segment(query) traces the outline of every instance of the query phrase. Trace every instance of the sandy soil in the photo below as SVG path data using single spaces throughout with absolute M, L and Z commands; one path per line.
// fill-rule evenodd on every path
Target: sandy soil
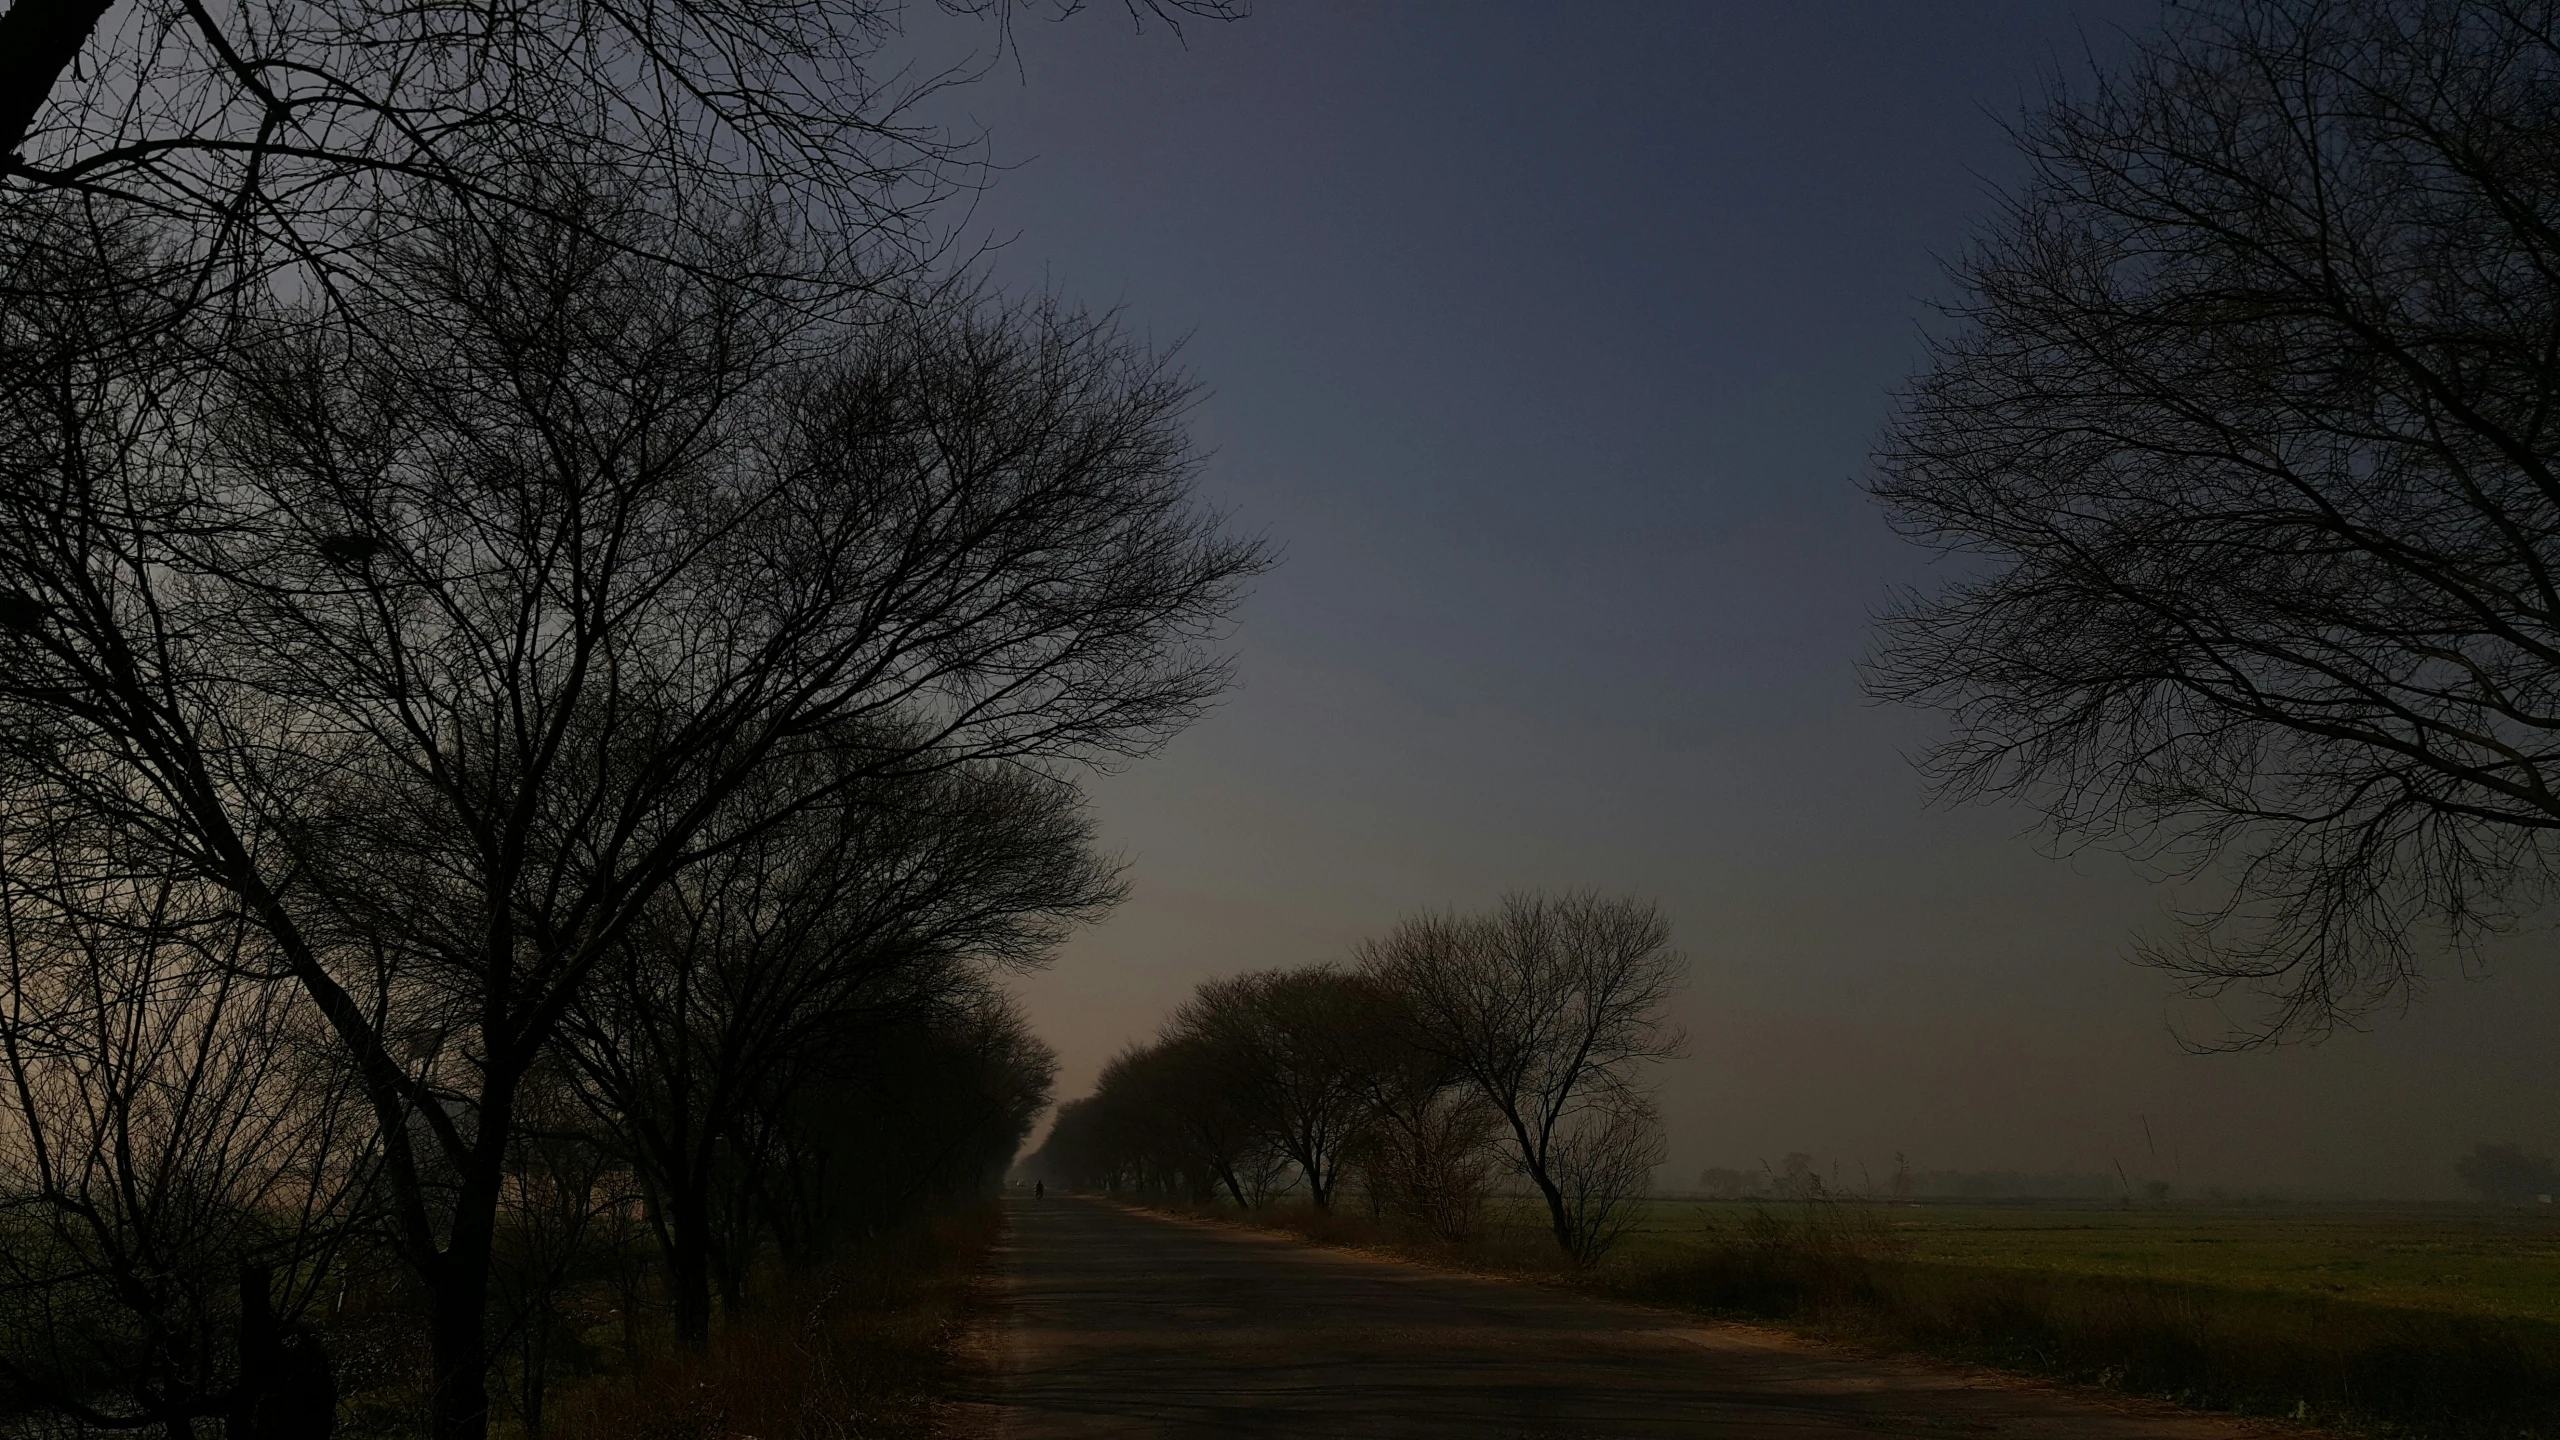
M 1835 1436 L 2043 1436 L 2154 1440 L 2228 1440 L 2252 1431 L 2230 1421 L 2129 1404 L 2120 1406 L 1989 1377 L 1854 1356 L 1764 1330 L 1687 1323 L 1660 1312 L 1323 1250 L 1213 1225 L 1180 1223 L 1094 1200 L 1011 1201 L 1009 1235 L 999 1254 L 979 1387 L 951 1410 L 954 1433 L 1032 1440 L 1060 1437 L 1497 1437 L 1506 1440 L 1697 1436 L 1815 1440 Z

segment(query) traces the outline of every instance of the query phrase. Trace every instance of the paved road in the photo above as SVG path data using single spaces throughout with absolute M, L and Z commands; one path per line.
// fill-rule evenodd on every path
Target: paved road
M 1733 1440 L 1821 1440 L 1852 1435 L 2072 1437 L 2077 1440 L 2231 1440 L 2240 1427 L 2205 1417 L 2119 1411 L 2060 1395 L 1848 1357 L 1758 1331 L 1683 1323 L 1675 1316 L 1322 1250 L 1216 1226 L 1175 1222 L 1088 1199 L 1010 1202 L 1011 1231 L 999 1258 L 1001 1329 L 990 1338 L 986 1388 L 956 1412 L 962 1430 L 1020 1440 L 1083 1440 L 1088 1437 L 1486 1437 L 1508 1440 L 1715 1436 Z

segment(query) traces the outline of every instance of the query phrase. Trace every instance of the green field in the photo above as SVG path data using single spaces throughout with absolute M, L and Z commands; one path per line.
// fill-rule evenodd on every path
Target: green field
M 2349 1435 L 2411 1440 L 2560 1440 L 2560 1216 L 2473 1206 L 2272 1205 L 2124 1207 L 2093 1203 L 1912 1203 L 1650 1200 L 1602 1264 L 1578 1271 L 1559 1258 L 1534 1199 L 1499 1197 L 1477 1233 L 1462 1243 L 1408 1234 L 1357 1212 L 1273 1207 L 1254 1221 L 1324 1243 L 1384 1248 L 1428 1262 L 1515 1275 L 1720 1319 L 1776 1324 L 1869 1348 L 1917 1353 Z
M 2560 1219 L 2543 1213 L 2465 1206 L 2370 1208 L 2340 1206 L 2126 1209 L 2093 1205 L 1924 1204 L 1859 1207 L 1858 1223 L 1878 1226 L 1907 1260 L 1998 1269 L 2183 1282 L 2273 1293 L 2313 1295 L 2369 1305 L 2560 1322 Z M 1651 1203 L 1620 1249 L 1623 1259 L 1669 1258 L 1681 1250 L 1728 1241 L 1743 1229 L 1755 1207 L 1749 1202 L 1659 1200 Z M 1803 1208 L 1770 1201 L 1765 1208 L 1781 1212 Z
M 1910 1349 L 2198 1405 L 2367 1433 L 2463 1440 L 2560 1440 L 2560 1222 L 2545 1213 L 2458 1206 L 2115 1207 L 2102 1204 L 1768 1203 L 1654 1200 L 1593 1281 L 1633 1297 L 1731 1317 L 1775 1320 L 1860 1342 Z

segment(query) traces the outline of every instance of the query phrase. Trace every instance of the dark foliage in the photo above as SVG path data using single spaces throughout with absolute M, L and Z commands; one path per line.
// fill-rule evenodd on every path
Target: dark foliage
M 2467 1188 L 2484 1200 L 2502 1203 L 2531 1203 L 2560 1191 L 2560 1170 L 2549 1156 L 2529 1154 L 2514 1143 L 2483 1143 L 2457 1162 L 2455 1168 Z

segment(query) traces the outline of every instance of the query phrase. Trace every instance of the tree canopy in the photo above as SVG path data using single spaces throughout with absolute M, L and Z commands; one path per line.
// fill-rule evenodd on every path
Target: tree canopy
M 2016 131 L 2031 173 L 1955 269 L 1954 322 L 1879 445 L 1873 490 L 1897 528 L 1958 558 L 1948 581 L 1887 615 L 1869 681 L 1877 695 L 1943 707 L 1955 727 L 1927 762 L 1946 794 L 2019 796 L 2043 808 L 2064 838 L 2110 840 L 2220 877 L 2227 899 L 2202 906 L 2187 939 L 2144 952 L 2205 991 L 2252 988 L 2269 1003 L 2246 1035 L 2312 1034 L 2408 993 L 2437 945 L 2468 946 L 2545 898 L 2560 821 L 2560 371 L 2560 180 L 2548 118 L 2560 104 L 2560 7 L 2531 0 L 2211 0 L 2182 5 L 2121 71 L 2062 88 Z

